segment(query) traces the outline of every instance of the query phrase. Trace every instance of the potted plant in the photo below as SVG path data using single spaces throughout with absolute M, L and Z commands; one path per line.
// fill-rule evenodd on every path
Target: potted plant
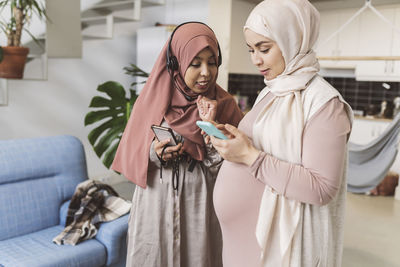
M 86 114 L 84 122 L 85 126 L 97 123 L 102 123 L 95 128 L 91 130 L 88 136 L 88 140 L 93 147 L 96 154 L 108 169 L 112 163 L 121 138 L 131 113 L 132 108 L 138 96 L 133 88 L 139 83 L 135 82 L 131 83 L 130 96 L 127 96 L 127 93 L 123 86 L 119 83 L 114 81 L 108 81 L 98 86 L 97 91 L 104 93 L 109 97 L 98 96 L 94 96 L 91 101 L 89 107 L 96 109 Z M 148 77 L 149 74 L 139 68 L 132 63 L 129 67 L 125 67 L 126 74 L 128 74 L 134 77 Z
M 9 20 L 0 22 L 1 29 L 7 37 L 7 46 L 3 46 L 0 52 L 2 56 L 2 61 L 0 61 L 0 77 L 5 78 L 15 78 L 19 79 L 23 77 L 23 72 L 27 56 L 29 52 L 29 48 L 21 46 L 21 39 L 22 31 L 25 30 L 36 41 L 34 37 L 25 27 L 29 22 L 33 14 L 35 14 L 41 19 L 47 18 L 45 8 L 41 0 L 0 0 L 0 13 L 2 13 L 5 8 L 10 8 L 10 16 Z

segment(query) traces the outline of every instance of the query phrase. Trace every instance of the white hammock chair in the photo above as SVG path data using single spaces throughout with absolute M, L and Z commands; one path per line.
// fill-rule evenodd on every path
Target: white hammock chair
M 363 145 L 354 144 L 350 142 L 349 145 L 349 160 L 347 177 L 348 191 L 356 193 L 364 193 L 368 192 L 377 186 L 384 178 L 391 167 L 396 157 L 398 150 L 400 127 L 400 112 L 387 127 L 381 135 L 367 144 Z
M 349 142 L 349 160 L 347 178 L 348 191 L 358 193 L 365 193 L 376 187 L 383 179 L 393 164 L 397 154 L 400 129 L 400 112 L 387 127 L 383 133 L 371 142 L 365 145 L 359 145 Z M 325 40 L 318 45 L 322 47 L 337 35 L 352 22 L 355 18 L 368 9 L 379 17 L 383 21 L 394 31 L 400 34 L 400 29 L 385 17 L 372 5 L 371 0 L 366 0 L 364 6 L 361 8 Z M 399 56 L 382 57 L 360 56 L 350 56 L 346 57 L 324 57 L 319 59 L 332 60 L 400 60 Z

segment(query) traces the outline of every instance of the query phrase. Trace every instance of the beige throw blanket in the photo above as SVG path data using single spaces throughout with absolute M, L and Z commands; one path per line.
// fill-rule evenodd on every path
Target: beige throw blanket
M 78 185 L 69 205 L 65 229 L 53 239 L 53 242 L 59 245 L 67 244 L 71 245 L 75 245 L 80 242 L 94 237 L 97 233 L 97 228 L 101 222 L 111 221 L 129 212 L 131 207 L 131 203 L 119 197 L 112 187 L 97 181 L 92 180 L 88 180 L 79 184 Z

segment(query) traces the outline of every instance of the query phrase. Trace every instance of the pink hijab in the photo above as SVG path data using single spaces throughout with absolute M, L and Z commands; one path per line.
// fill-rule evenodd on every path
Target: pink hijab
M 183 136 L 185 140 L 183 148 L 192 158 L 200 161 L 204 159 L 205 149 L 204 141 L 199 129 L 194 122 L 200 119 L 195 100 L 189 102 L 178 89 L 176 89 L 166 68 L 166 53 L 168 46 L 168 41 L 164 46 L 139 97 L 135 103 L 130 117 L 120 142 L 111 168 L 121 173 L 127 178 L 142 188 L 146 188 L 147 180 L 147 173 L 150 148 L 154 135 L 150 128 L 153 124 L 160 125 L 164 119 L 174 131 Z M 205 25 L 198 23 L 190 23 L 181 26 L 174 34 L 171 46 L 172 53 L 176 56 L 179 63 L 179 69 L 173 73 L 176 84 L 189 95 L 194 96 L 192 92 L 187 90 L 183 78 L 188 67 L 195 56 L 205 48 L 209 47 L 218 59 L 218 44 L 214 32 Z M 228 123 L 237 126 L 243 115 L 232 96 L 216 84 L 216 79 L 204 96 L 218 101 L 217 120 L 221 123 Z

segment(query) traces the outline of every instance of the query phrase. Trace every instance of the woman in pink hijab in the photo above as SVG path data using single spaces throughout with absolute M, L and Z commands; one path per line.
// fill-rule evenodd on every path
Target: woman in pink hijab
M 215 214 L 212 199 L 214 184 L 222 159 L 211 144 L 206 144 L 200 130 L 195 123 L 198 120 L 208 120 L 237 125 L 242 118 L 242 114 L 232 96 L 216 84 L 218 66 L 222 63 L 217 40 L 212 30 L 203 23 L 189 22 L 178 26 L 162 50 L 142 91 L 135 104 L 130 118 L 119 145 L 112 167 L 137 185 L 133 198 L 133 203 L 129 220 L 127 266 L 148 267 L 152 266 L 173 267 L 188 267 L 192 266 L 213 267 L 222 266 L 221 250 L 222 242 L 220 227 Z M 151 125 L 161 125 L 172 129 L 179 144 L 175 146 L 166 146 L 169 140 L 156 140 L 151 129 Z
M 351 130 L 352 112 L 337 90 L 318 75 L 319 63 L 313 49 L 319 34 L 319 13 L 308 0 L 264 0 L 251 11 L 244 27 L 244 35 L 252 62 L 264 78 L 266 86 L 260 93 L 251 111 L 247 113 L 237 128 L 228 124 L 218 126 L 230 136 L 230 140 L 220 140 L 210 137 L 214 146 L 225 160 L 219 172 L 214 192 L 214 203 L 223 234 L 223 266 L 236 267 L 250 266 L 277 267 L 340 267 L 341 263 L 346 185 L 347 141 Z

